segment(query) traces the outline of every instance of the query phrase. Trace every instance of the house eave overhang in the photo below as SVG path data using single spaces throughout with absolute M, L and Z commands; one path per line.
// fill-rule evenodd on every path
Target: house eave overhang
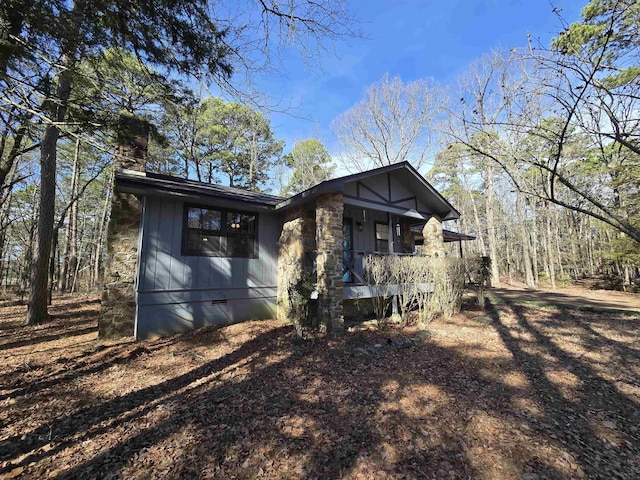
M 443 208 L 435 213 L 439 216 L 441 220 L 454 220 L 460 218 L 460 213 L 422 176 L 412 165 L 405 161 L 404 163 L 408 171 L 412 173 L 414 178 L 436 198 L 438 202 L 442 204 Z
M 421 221 L 423 224 L 432 215 L 419 212 L 414 209 L 410 209 L 398 207 L 377 204 L 362 200 L 348 197 L 344 197 L 344 204 L 381 211 L 388 212 L 397 215 L 410 218 L 417 221 Z
M 229 187 L 225 187 L 186 180 L 174 177 L 150 174 L 128 170 L 118 170 L 115 175 L 115 182 L 119 191 L 142 196 L 153 196 L 178 198 L 186 202 L 191 202 L 224 206 L 230 208 L 240 208 L 265 211 L 274 211 L 276 204 L 283 198 L 274 196 L 245 191 Z
M 444 242 L 468 241 L 475 240 L 476 238 L 475 236 L 443 229 L 443 236 Z
M 424 212 L 394 204 L 380 205 L 362 198 L 356 199 L 344 197 L 345 203 L 389 212 L 418 220 L 426 220 L 432 216 L 438 216 L 442 221 L 460 218 L 459 212 L 441 195 L 407 161 L 371 170 L 325 181 L 292 197 L 288 198 L 248 191 L 169 176 L 128 170 L 118 170 L 115 175 L 115 182 L 119 191 L 140 195 L 161 196 L 181 199 L 186 202 L 194 202 L 263 211 L 284 211 L 297 206 L 311 203 L 318 197 L 325 194 L 338 193 L 344 194 L 346 184 L 385 174 L 397 176 L 401 181 L 405 181 L 417 191 L 424 189 L 422 195 L 427 195 L 433 204 L 433 211 Z
M 466 234 L 445 229 L 442 230 L 443 236 L 443 241 L 448 243 L 448 242 L 471 241 L 476 239 L 476 237 L 472 235 Z M 415 226 L 411 228 L 414 237 L 422 238 L 422 231 L 421 227 L 415 227 Z

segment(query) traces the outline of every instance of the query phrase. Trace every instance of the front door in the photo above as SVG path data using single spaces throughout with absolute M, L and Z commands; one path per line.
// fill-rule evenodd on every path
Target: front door
M 343 283 L 349 283 L 353 281 L 353 277 L 352 273 L 347 266 L 352 262 L 353 254 L 353 241 L 352 220 L 349 218 L 344 218 L 343 221 Z

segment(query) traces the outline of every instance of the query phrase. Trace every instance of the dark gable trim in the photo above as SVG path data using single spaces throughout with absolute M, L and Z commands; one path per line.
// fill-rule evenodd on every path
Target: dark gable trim
M 391 173 L 398 170 L 406 170 L 410 173 L 431 193 L 447 208 L 447 212 L 440 212 L 440 216 L 445 220 L 459 218 L 460 214 L 418 171 L 407 162 L 398 163 L 363 172 L 325 181 L 315 186 L 292 197 L 279 202 L 276 206 L 276 210 L 281 210 L 290 208 L 307 202 L 325 193 L 343 193 L 345 183 L 356 182 L 356 196 L 360 195 L 360 188 L 367 186 L 359 181 L 361 180 L 386 173 L 388 186 L 391 190 L 391 183 L 389 178 Z M 389 192 L 389 199 L 385 199 L 382 195 L 375 194 L 388 203 L 391 199 L 391 192 Z
M 356 182 L 357 195 L 359 196 L 361 187 L 366 186 L 359 181 L 386 173 L 389 189 L 391 185 L 389 179 L 391 172 L 405 170 L 411 174 L 449 210 L 440 214 L 445 220 L 459 218 L 460 213 L 407 162 L 402 162 L 371 170 L 325 181 L 290 198 L 285 198 L 272 195 L 246 191 L 240 189 L 152 173 L 144 173 L 122 170 L 116 171 L 116 184 L 119 191 L 140 195 L 170 196 L 185 201 L 206 205 L 219 204 L 225 209 L 234 209 L 230 204 L 241 204 L 247 210 L 272 211 L 285 210 L 297 205 L 306 203 L 325 193 L 343 193 L 345 183 Z M 376 192 L 380 200 L 393 203 Z
M 408 162 L 402 162 L 394 164 L 334 179 L 325 181 L 309 189 L 299 193 L 294 196 L 284 200 L 277 204 L 276 209 L 279 210 L 288 208 L 303 203 L 324 193 L 330 193 L 342 192 L 345 184 L 381 174 L 405 168 Z

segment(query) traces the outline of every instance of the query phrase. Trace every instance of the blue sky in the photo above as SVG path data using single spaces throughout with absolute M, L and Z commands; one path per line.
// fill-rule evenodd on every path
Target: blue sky
M 330 129 L 331 121 L 360 100 L 363 90 L 387 73 L 400 76 L 404 82 L 422 78 L 433 78 L 440 84 L 450 84 L 474 60 L 494 49 L 527 46 L 527 33 L 545 45 L 563 26 L 553 11 L 554 7 L 561 9 L 563 18 L 570 23 L 579 19 L 580 10 L 588 1 L 553 0 L 478 0 L 360 0 L 350 2 L 353 11 L 361 21 L 365 39 L 351 39 L 348 44 L 337 45 L 338 58 L 325 57 L 322 62 L 323 70 L 309 71 L 297 54 L 283 55 L 283 76 L 260 82 L 257 87 L 286 105 L 290 101 L 300 106 L 292 112 L 295 116 L 273 113 L 269 115 L 278 138 L 286 139 L 285 151 L 289 151 L 298 140 L 317 136 L 334 155 L 340 148 Z M 297 117 L 309 117 L 307 121 Z

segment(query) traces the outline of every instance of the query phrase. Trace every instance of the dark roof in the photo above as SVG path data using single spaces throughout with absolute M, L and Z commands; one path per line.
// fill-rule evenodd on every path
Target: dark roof
M 193 199 L 209 198 L 250 204 L 256 207 L 265 207 L 274 209 L 277 204 L 283 201 L 284 197 L 249 191 L 237 188 L 200 182 L 166 175 L 128 170 L 121 170 L 116 172 L 116 183 L 120 191 L 131 193 L 152 193 L 178 195 Z
M 436 213 L 444 213 L 443 218 L 448 219 L 459 218 L 460 214 L 414 167 L 407 162 L 400 162 L 386 166 L 325 181 L 279 203 L 277 209 L 286 209 L 304 203 L 325 193 L 333 193 L 342 192 L 346 183 L 357 181 L 378 175 L 395 171 L 403 171 L 407 172 L 406 181 L 425 188 L 439 200 L 446 211 Z
M 442 230 L 444 242 L 465 241 L 475 240 L 477 237 L 470 235 L 445 229 Z M 415 225 L 411 227 L 412 233 L 416 235 L 422 235 L 423 224 L 419 225 Z
M 216 184 L 212 184 L 160 174 L 127 170 L 120 170 L 116 172 L 116 184 L 119 190 L 127 193 L 142 194 L 154 193 L 160 195 L 180 196 L 187 200 L 198 201 L 219 202 L 238 208 L 237 203 L 242 203 L 248 208 L 275 210 L 285 210 L 294 206 L 305 203 L 325 193 L 332 193 L 343 192 L 345 184 L 386 173 L 398 171 L 402 181 L 415 188 L 425 188 L 441 205 L 443 211 L 435 211 L 444 219 L 459 218 L 459 212 L 406 161 L 325 181 L 289 198 L 239 189 Z
M 477 237 L 470 235 L 443 229 L 443 234 L 444 242 L 465 241 L 475 240 Z

